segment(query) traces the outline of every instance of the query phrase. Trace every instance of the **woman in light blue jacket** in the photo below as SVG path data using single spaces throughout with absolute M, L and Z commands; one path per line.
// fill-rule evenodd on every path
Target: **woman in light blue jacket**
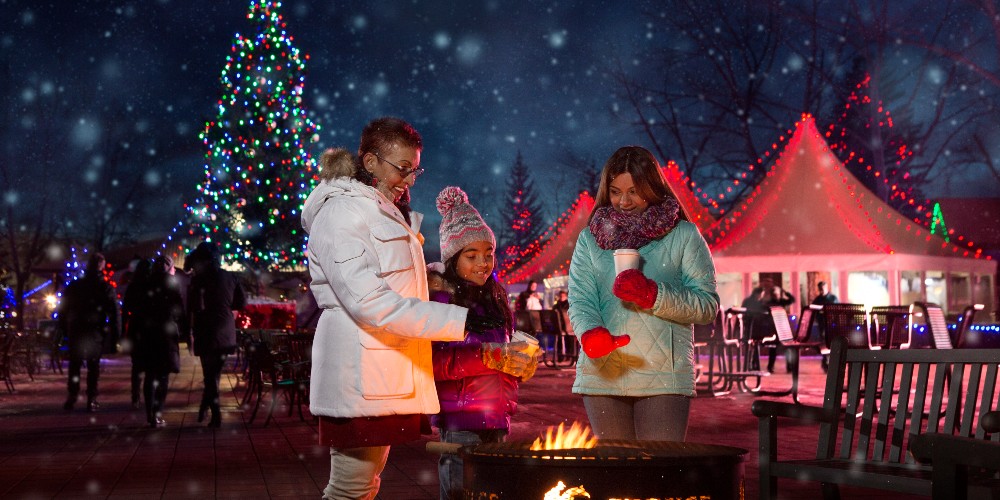
M 695 394 L 695 371 L 693 357 L 693 325 L 713 322 L 719 305 L 714 264 L 708 246 L 695 225 L 687 221 L 678 202 L 663 179 L 657 161 L 647 149 L 629 145 L 616 151 L 605 164 L 589 226 L 580 234 L 572 258 L 569 275 L 569 317 L 586 355 L 579 360 L 573 392 L 582 394 L 590 423 L 598 438 L 684 441 L 691 399 Z M 639 268 L 615 274 L 614 251 L 623 248 L 638 249 L 641 259 Z

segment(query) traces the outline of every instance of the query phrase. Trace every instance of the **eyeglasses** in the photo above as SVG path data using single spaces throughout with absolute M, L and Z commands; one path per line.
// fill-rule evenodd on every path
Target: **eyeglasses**
M 426 171 L 422 168 L 408 168 L 402 167 L 381 157 L 378 153 L 373 152 L 371 153 L 380 160 L 385 162 L 396 168 L 400 176 L 404 179 L 409 177 L 412 173 L 414 180 L 424 173 Z

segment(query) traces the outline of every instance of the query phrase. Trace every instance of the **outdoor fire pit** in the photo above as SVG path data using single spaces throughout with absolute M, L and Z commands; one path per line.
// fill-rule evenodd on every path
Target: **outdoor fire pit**
M 462 447 L 459 452 L 464 462 L 464 478 L 465 498 L 470 500 L 505 499 L 571 500 L 575 498 L 610 499 L 674 499 L 719 500 L 744 498 L 744 460 L 747 450 L 733 447 L 684 442 L 602 440 L 594 447 L 532 451 L 530 441 L 514 441 Z

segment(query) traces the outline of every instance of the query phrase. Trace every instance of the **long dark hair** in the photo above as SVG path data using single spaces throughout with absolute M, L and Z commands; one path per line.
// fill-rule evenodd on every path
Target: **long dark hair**
M 651 152 L 641 146 L 624 146 L 615 151 L 604 165 L 593 211 L 590 216 L 591 220 L 598 207 L 611 206 L 610 193 L 611 184 L 616 176 L 626 173 L 630 174 L 638 194 L 651 205 L 659 205 L 669 198 L 676 198 L 664 179 L 658 162 Z M 681 219 L 688 220 L 683 208 L 679 213 Z
M 503 318 L 505 331 L 511 331 L 513 324 L 513 315 L 508 304 L 506 288 L 496 279 L 495 269 L 483 286 L 478 286 L 460 277 L 457 272 L 456 265 L 460 252 L 449 259 L 445 263 L 444 278 L 456 289 L 451 303 L 465 307 L 482 306 L 489 315 L 498 315 Z

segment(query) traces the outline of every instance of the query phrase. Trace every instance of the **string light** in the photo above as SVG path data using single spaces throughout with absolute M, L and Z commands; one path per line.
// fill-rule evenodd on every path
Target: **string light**
M 556 221 L 547 228 L 544 233 L 522 252 L 522 264 L 515 268 L 513 264 L 509 264 L 498 270 L 498 279 L 508 284 L 526 281 L 533 276 L 544 273 L 545 278 L 567 274 L 572 251 L 577 237 L 586 225 L 595 202 L 589 193 L 584 190 L 577 198 L 570 207 L 559 216 Z

